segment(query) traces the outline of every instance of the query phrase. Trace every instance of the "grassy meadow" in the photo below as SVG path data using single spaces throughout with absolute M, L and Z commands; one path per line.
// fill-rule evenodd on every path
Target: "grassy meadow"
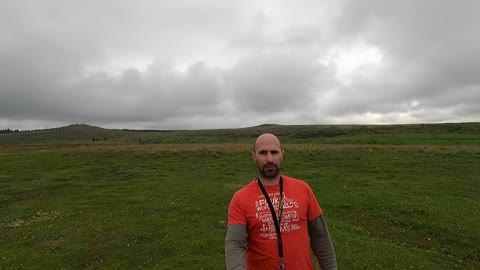
M 50 129 L 27 131 L 5 134 L 0 134 L 0 145 L 65 145 L 78 144 L 101 145 L 136 144 L 186 144 L 199 143 L 203 144 L 226 143 L 252 143 L 258 135 L 267 132 L 277 135 L 283 143 L 300 144 L 348 144 L 391 145 L 425 145 L 480 146 L 480 123 L 444 123 L 440 124 L 381 125 L 275 125 L 269 124 L 245 128 L 225 129 L 189 130 L 128 130 L 108 129 L 82 124 L 75 124 L 63 127 Z
M 126 269 L 139 268 L 162 269 L 224 269 L 224 238 L 226 230 L 227 208 L 233 193 L 255 177 L 256 169 L 250 155 L 251 143 L 219 144 L 196 143 L 187 144 L 83 145 L 0 145 L 0 269 Z M 456 145 L 446 146 L 425 145 L 305 144 L 285 144 L 284 174 L 306 180 L 314 191 L 323 209 L 336 250 L 340 269 L 480 269 L 480 147 Z M 402 140 L 413 137 L 404 134 Z

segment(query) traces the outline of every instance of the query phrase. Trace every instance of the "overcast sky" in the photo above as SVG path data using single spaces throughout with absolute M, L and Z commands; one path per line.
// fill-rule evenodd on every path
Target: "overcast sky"
M 480 121 L 480 1 L 453 1 L 307 0 L 303 1 L 281 0 L 262 1 L 258 0 L 229 1 L 221 0 L 144 0 L 48 0 L 36 1 L 0 0 L 0 129 L 40 129 L 82 123 L 109 128 L 153 129 L 195 129 L 247 127 L 266 123 L 287 124 L 382 124 Z

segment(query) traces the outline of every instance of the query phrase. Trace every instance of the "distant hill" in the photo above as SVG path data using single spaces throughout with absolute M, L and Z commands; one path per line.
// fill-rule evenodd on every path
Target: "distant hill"
M 51 131 L 70 132 L 92 132 L 105 131 L 108 130 L 100 127 L 84 124 L 72 124 L 67 126 L 50 129 Z
M 480 123 L 443 123 L 439 124 L 374 125 L 288 125 L 266 124 L 247 128 L 227 129 L 181 130 L 147 130 L 109 129 L 83 124 L 74 124 L 57 128 L 0 134 L 0 145 L 27 145 L 50 144 L 137 144 L 174 143 L 252 143 L 257 136 L 267 132 L 276 134 L 285 143 L 343 144 L 379 144 L 412 145 L 480 145 Z

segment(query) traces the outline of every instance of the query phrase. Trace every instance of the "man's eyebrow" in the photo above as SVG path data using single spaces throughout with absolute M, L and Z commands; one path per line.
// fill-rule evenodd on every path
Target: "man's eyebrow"
M 279 153 L 281 151 L 279 150 L 275 150 L 277 149 L 271 150 L 262 149 L 257 151 L 260 153 L 269 152 L 275 153 Z

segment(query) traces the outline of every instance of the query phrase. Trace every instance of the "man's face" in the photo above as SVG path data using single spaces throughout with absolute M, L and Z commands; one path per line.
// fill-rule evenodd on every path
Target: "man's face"
M 283 161 L 283 151 L 277 139 L 271 138 L 266 138 L 257 142 L 253 153 L 253 157 L 256 162 L 258 169 L 260 175 L 268 179 L 272 179 L 278 176 L 280 172 Z

